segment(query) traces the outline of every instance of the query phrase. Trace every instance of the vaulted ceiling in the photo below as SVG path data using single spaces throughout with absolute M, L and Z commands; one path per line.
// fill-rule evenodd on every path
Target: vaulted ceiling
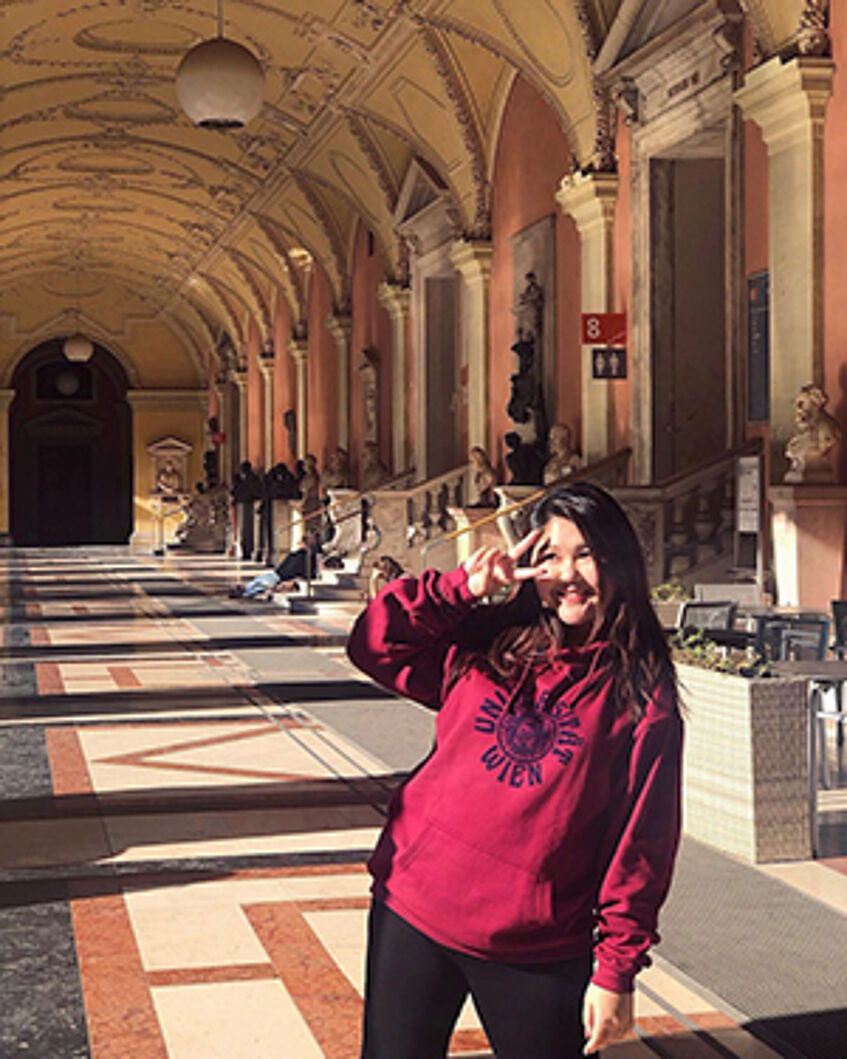
M 87 331 L 130 359 L 144 357 L 140 346 L 168 332 L 203 379 L 205 362 L 225 330 L 240 349 L 251 317 L 269 344 L 275 298 L 285 297 L 294 322 L 305 318 L 306 273 L 313 259 L 325 270 L 339 311 L 348 306 L 352 244 L 360 219 L 382 245 L 389 273 L 401 279 L 403 265 L 393 217 L 402 180 L 414 157 L 438 174 L 453 202 L 462 233 L 483 237 L 488 234 L 491 172 L 502 109 L 516 72 L 524 72 L 554 107 L 580 164 L 592 156 L 596 125 L 591 63 L 624 0 L 428 0 L 223 0 L 224 34 L 251 49 L 265 73 L 265 102 L 258 117 L 240 131 L 195 128 L 179 108 L 174 85 L 178 61 L 192 45 L 217 34 L 216 0 L 0 0 L 0 359 L 12 360 L 41 339 L 68 333 L 78 313 Z M 771 49 L 795 29 L 802 0 L 748 0 Z

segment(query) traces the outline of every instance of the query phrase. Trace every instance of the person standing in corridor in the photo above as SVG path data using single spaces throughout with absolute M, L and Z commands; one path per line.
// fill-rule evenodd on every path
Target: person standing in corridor
M 470 993 L 497 1059 L 573 1059 L 611 1044 L 631 1030 L 633 981 L 657 939 L 657 914 L 668 890 L 679 836 L 682 727 L 675 676 L 665 637 L 651 605 L 641 548 L 625 514 L 608 492 L 588 483 L 573 483 L 547 494 L 533 512 L 533 530 L 513 550 L 483 547 L 455 571 L 402 578 L 387 585 L 357 620 L 347 648 L 353 662 L 382 685 L 438 711 L 434 749 L 394 795 L 384 830 L 369 864 L 372 878 L 362 1059 L 435 1059 L 446 1056 L 450 1035 L 465 998 Z

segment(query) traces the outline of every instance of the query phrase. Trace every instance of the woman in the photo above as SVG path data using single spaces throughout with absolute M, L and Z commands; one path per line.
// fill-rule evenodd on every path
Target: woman
M 360 617 L 348 643 L 351 660 L 385 686 L 438 710 L 435 749 L 394 796 L 385 828 L 369 866 L 374 878 L 369 937 L 363 1052 L 364 1059 L 432 1059 L 445 1055 L 454 1021 L 469 992 L 498 1059 L 565 1059 L 593 1052 L 626 1034 L 632 1025 L 632 982 L 656 939 L 656 917 L 668 889 L 678 837 L 681 725 L 674 673 L 664 636 L 650 604 L 642 554 L 627 517 L 609 494 L 591 484 L 575 483 L 548 493 L 533 513 L 533 530 L 510 553 L 491 547 L 480 549 L 458 570 L 443 574 L 430 570 L 389 584 Z M 506 603 L 485 605 L 486 599 L 506 593 Z

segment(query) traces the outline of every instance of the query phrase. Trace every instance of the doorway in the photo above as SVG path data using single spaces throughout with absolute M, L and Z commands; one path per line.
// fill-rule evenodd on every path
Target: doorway
M 63 355 L 61 339 L 44 343 L 26 355 L 15 370 L 11 383 L 16 393 L 9 410 L 9 461 L 11 534 L 16 545 L 43 546 L 86 544 L 126 544 L 132 531 L 132 435 L 131 410 L 126 398 L 128 379 L 118 360 L 100 345 L 87 363 L 70 363 Z
M 37 493 L 37 517 L 39 542 L 44 545 L 80 544 L 92 540 L 92 446 L 88 444 L 43 444 L 38 446 Z
M 459 454 L 463 412 L 459 374 L 460 369 L 457 336 L 457 281 L 455 277 L 430 276 L 424 279 L 425 319 L 425 359 L 426 477 L 431 478 L 451 470 L 464 461 Z
M 725 178 L 723 157 L 653 158 L 650 163 L 650 220 L 652 389 L 653 423 L 653 480 L 664 480 L 725 451 L 727 438 L 725 280 Z

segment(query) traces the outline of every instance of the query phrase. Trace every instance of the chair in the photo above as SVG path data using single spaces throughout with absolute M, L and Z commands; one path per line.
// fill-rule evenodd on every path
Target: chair
M 844 725 L 846 718 L 843 707 L 843 681 L 835 680 L 830 682 L 818 682 L 816 704 L 816 717 L 818 725 L 818 740 L 820 751 L 822 784 L 826 788 L 832 787 L 828 756 L 826 750 L 826 722 L 834 722 L 836 727 L 836 779 L 839 786 L 841 781 L 844 741 Z M 831 600 L 834 635 L 832 649 L 838 660 L 844 660 L 847 655 L 847 600 Z M 824 692 L 832 691 L 832 696 L 825 698 Z M 826 706 L 829 701 L 833 706 Z
M 833 619 L 834 640 L 832 649 L 838 659 L 843 660 L 847 654 L 847 600 L 832 600 L 831 604 Z
M 784 615 L 774 614 L 758 615 L 756 621 L 755 648 L 758 655 L 772 661 L 794 659 L 820 660 L 824 658 L 827 650 L 830 622 L 826 615 L 810 614 Z
M 680 629 L 725 630 L 731 630 L 734 625 L 737 605 L 735 601 L 724 600 L 714 601 L 697 600 L 683 602 L 677 624 Z

